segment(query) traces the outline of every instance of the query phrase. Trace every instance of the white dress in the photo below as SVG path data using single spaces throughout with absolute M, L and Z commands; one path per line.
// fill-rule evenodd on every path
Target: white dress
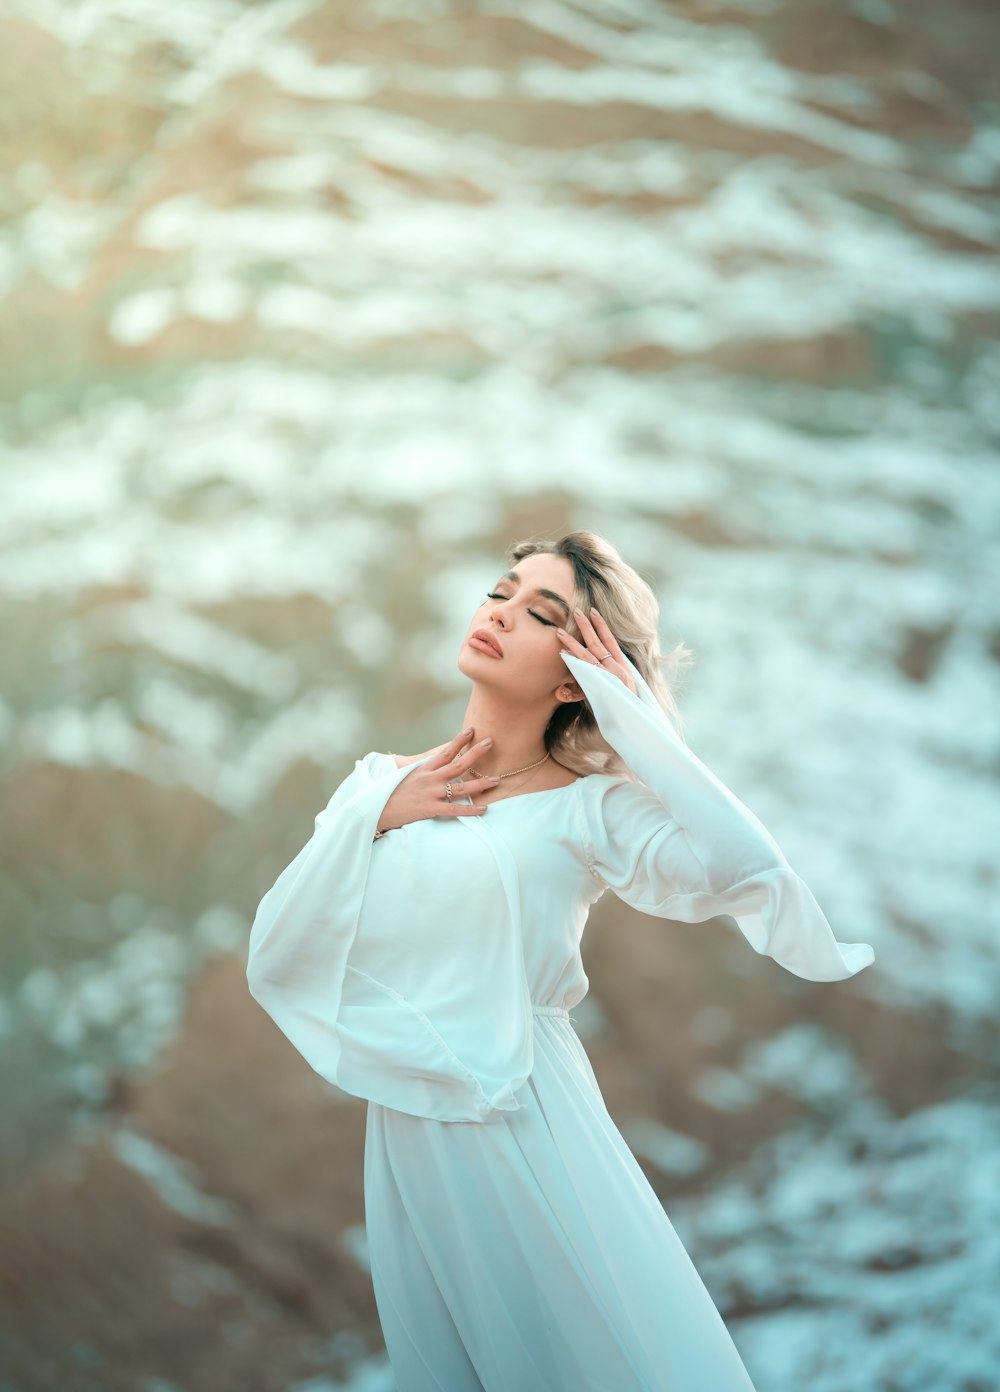
M 751 1392 L 752 1383 L 720 1315 L 649 1183 L 610 1116 L 569 1013 L 588 991 L 579 947 L 590 907 L 607 888 L 644 913 L 688 923 L 730 914 L 750 946 L 806 980 L 847 979 L 875 960 L 870 944 L 839 942 L 814 898 L 762 824 L 683 743 L 634 665 L 638 696 L 611 673 L 564 652 L 606 739 L 636 778 L 594 773 L 565 786 L 497 800 L 483 816 L 423 819 L 371 840 L 390 793 L 419 763 L 398 769 L 390 753 L 366 753 L 316 818 L 314 834 L 260 902 L 251 931 L 247 976 L 251 993 L 315 1070 L 344 1091 L 368 1099 L 364 1171 L 366 1223 L 374 1294 L 398 1392 Z

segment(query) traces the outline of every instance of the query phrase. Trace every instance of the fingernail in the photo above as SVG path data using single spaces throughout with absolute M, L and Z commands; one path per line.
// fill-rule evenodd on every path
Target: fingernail
M 462 733 L 465 735 L 471 735 L 473 732 L 473 727 L 467 727 Z
M 566 636 L 566 631 L 562 628 L 557 626 L 557 632 L 559 635 Z
M 480 742 L 482 746 L 488 746 L 492 744 L 492 738 L 488 737 Z

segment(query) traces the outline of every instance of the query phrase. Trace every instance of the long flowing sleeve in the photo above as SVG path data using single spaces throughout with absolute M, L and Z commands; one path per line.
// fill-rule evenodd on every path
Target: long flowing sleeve
M 487 1121 L 521 1106 L 516 1094 L 531 1072 L 533 1053 L 531 1002 L 525 977 L 515 870 L 498 839 L 494 842 L 475 818 L 426 818 L 395 829 L 373 846 L 378 819 L 392 791 L 424 761 L 386 769 L 386 756 L 374 751 L 362 758 L 315 818 L 314 833 L 259 902 L 251 929 L 246 974 L 250 993 L 316 1073 L 344 1091 L 400 1111 L 444 1121 Z
M 344 980 L 361 908 L 378 819 L 391 792 L 414 765 L 373 779 L 367 755 L 338 787 L 326 805 L 315 817 L 313 834 L 258 903 L 250 934 L 246 973 L 249 992 L 314 1069 L 337 1085 L 343 1044 L 339 1021 Z
M 603 737 L 638 779 L 597 780 L 598 795 L 584 800 L 588 862 L 592 873 L 625 901 L 645 913 L 684 922 L 699 922 L 721 914 L 730 915 L 752 948 L 804 979 L 829 982 L 852 976 L 874 961 L 874 949 L 866 942 L 840 942 L 808 886 L 788 862 L 777 842 L 757 817 L 684 743 L 635 664 L 626 657 L 639 691 L 633 694 L 617 676 L 564 650 L 562 658 L 586 695 Z

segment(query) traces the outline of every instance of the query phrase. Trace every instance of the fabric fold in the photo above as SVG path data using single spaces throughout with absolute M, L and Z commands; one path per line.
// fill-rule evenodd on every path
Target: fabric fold
M 603 737 L 640 783 L 602 781 L 589 834 L 592 845 L 592 868 L 618 895 L 645 913 L 695 923 L 723 913 L 731 916 L 751 948 L 804 979 L 830 981 L 850 977 L 874 961 L 874 949 L 866 942 L 841 943 L 807 885 L 790 865 L 774 837 L 747 806 L 684 743 L 635 664 L 624 655 L 637 684 L 637 694 L 605 668 L 563 651 L 562 657 L 587 698 Z
M 378 820 L 391 793 L 423 760 L 381 773 L 386 756 L 374 751 L 360 760 L 315 819 L 314 834 L 259 902 L 251 930 L 246 973 L 249 991 L 316 1073 L 344 1091 L 414 1115 L 449 1121 L 484 1121 L 520 1106 L 515 1094 L 530 1073 L 533 1057 L 530 1000 L 512 909 L 517 899 L 516 867 L 508 867 L 481 827 L 472 856 L 467 839 L 456 840 L 452 898 L 436 891 L 442 876 L 420 852 L 424 837 L 457 834 L 457 824 L 477 819 L 425 819 L 393 830 L 377 844 L 372 843 Z

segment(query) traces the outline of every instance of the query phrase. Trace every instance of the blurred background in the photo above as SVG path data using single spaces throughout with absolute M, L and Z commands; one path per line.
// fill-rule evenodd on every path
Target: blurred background
M 458 644 L 512 540 L 586 526 L 610 538 L 659 595 L 664 649 L 682 638 L 696 655 L 681 700 L 690 745 L 768 825 L 844 940 L 872 942 L 877 962 L 847 983 L 811 984 L 756 956 L 726 920 L 683 926 L 640 915 L 606 894 L 583 941 L 592 992 L 573 1014 L 611 1109 L 716 1300 L 760 1392 L 981 1392 L 1000 1388 L 1000 936 L 997 915 L 1000 826 L 1000 11 L 986 0 L 536 0 L 304 1 L 8 0 L 0 18 L 0 624 L 2 628 L 0 851 L 0 1389 L 4 1392 L 391 1392 L 364 1246 L 362 1163 L 365 1106 L 314 1075 L 246 992 L 246 944 L 257 901 L 312 832 L 314 816 L 365 751 L 417 752 L 451 735 L 466 706 Z

